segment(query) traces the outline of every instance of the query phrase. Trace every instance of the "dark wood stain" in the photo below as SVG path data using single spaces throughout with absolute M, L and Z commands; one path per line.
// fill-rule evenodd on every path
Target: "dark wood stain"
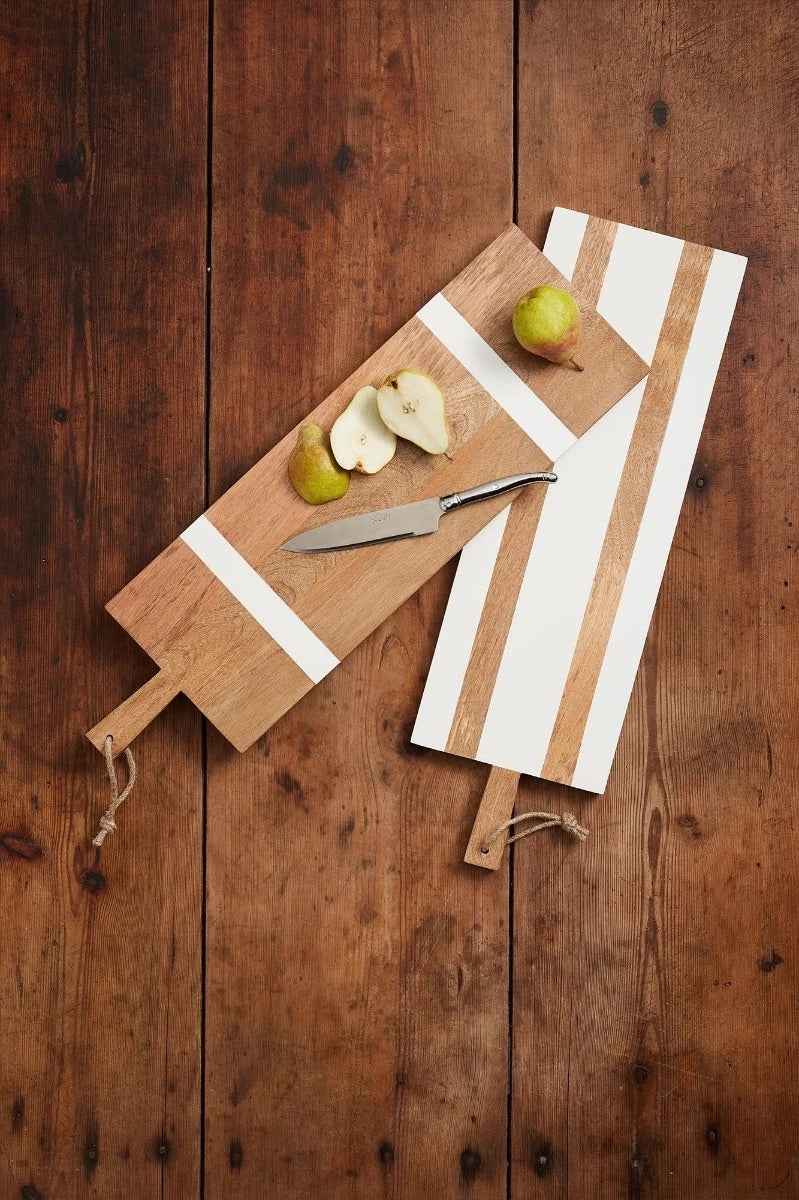
M 229 1153 L 229 1162 L 232 1170 L 240 1170 L 243 1162 L 244 1153 L 242 1145 L 239 1140 L 234 1140 L 230 1142 Z
M 25 1102 L 23 1096 L 17 1096 L 13 1102 L 11 1110 L 11 1123 L 13 1132 L 19 1132 L 23 1126 L 25 1111 Z
M 552 1172 L 554 1158 L 551 1143 L 547 1141 L 541 1141 L 534 1148 L 532 1154 L 532 1168 L 535 1174 L 540 1178 L 545 1178 Z
M 761 972 L 768 974 L 775 970 L 779 966 L 783 964 L 784 960 L 780 954 L 776 950 L 772 949 L 771 954 L 761 956 L 758 960 L 758 966 Z
M 480 1152 L 470 1147 L 466 1147 L 462 1152 L 460 1158 L 460 1171 L 464 1182 L 470 1183 L 476 1178 L 481 1166 L 481 1157 Z
M 88 1125 L 83 1151 L 83 1162 L 87 1175 L 91 1176 L 95 1171 L 99 1161 L 100 1153 L 100 1146 L 99 1127 L 96 1120 L 92 1120 Z
M 0 848 L 11 856 L 30 861 L 40 858 L 43 854 L 42 846 L 27 834 L 20 832 L 8 832 L 0 834 Z
M 92 894 L 97 894 L 105 889 L 107 884 L 107 880 L 104 874 L 98 870 L 94 869 L 87 869 L 81 872 L 81 884 L 84 889 Z
M 659 99 L 652 104 L 651 110 L 651 114 L 654 124 L 660 128 L 664 127 L 667 123 L 669 119 L 669 109 L 667 104 L 663 100 Z

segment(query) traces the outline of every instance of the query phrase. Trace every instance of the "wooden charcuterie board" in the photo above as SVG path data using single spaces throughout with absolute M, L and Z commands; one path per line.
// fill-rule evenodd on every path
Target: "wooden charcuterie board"
M 546 253 L 651 366 L 646 378 L 556 462 L 557 491 L 523 495 L 468 546 L 462 555 L 413 734 L 414 742 L 489 763 L 494 767 L 467 854 L 467 861 L 495 869 L 500 862 L 505 838 L 496 839 L 486 854 L 483 838 L 511 815 L 519 774 L 528 774 L 598 793 L 605 789 L 747 260 L 737 255 L 568 210 L 556 209 L 545 245 Z
M 300 500 L 288 482 L 287 461 L 296 442 L 296 428 L 108 603 L 108 610 L 157 663 L 159 672 L 87 735 L 99 749 L 110 735 L 117 755 L 177 693 L 184 692 L 236 748 L 243 751 L 510 502 L 507 496 L 464 508 L 443 520 L 438 534 L 366 548 L 321 555 L 299 555 L 280 550 L 281 543 L 305 528 L 364 511 L 448 493 L 515 472 L 545 469 L 643 377 L 646 364 L 590 306 L 584 305 L 583 372 L 555 366 L 526 354 L 513 340 L 510 316 L 518 294 L 543 282 L 565 286 L 564 278 L 516 226 L 510 226 L 307 417 L 328 430 L 360 386 L 379 383 L 393 370 L 410 366 L 433 376 L 447 395 L 451 440 L 448 456 L 432 457 L 404 442 L 392 462 L 376 476 L 355 475 L 345 498 L 317 509 Z

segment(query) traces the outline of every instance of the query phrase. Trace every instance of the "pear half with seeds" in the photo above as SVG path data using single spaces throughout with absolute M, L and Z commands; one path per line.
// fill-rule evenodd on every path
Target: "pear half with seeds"
M 350 478 L 348 472 L 341 469 L 332 456 L 327 436 L 318 425 L 310 422 L 300 427 L 297 443 L 288 461 L 289 477 L 296 492 L 308 503 L 316 505 L 343 497 L 348 490 Z
M 375 474 L 393 458 L 396 450 L 396 437 L 383 422 L 378 411 L 377 400 L 378 392 L 374 387 L 366 386 L 359 389 L 348 406 L 335 422 L 331 431 L 331 450 L 338 465 L 348 470 L 354 469 L 365 474 Z
M 446 415 L 445 398 L 435 381 L 423 373 L 409 369 L 404 369 L 391 374 L 378 391 L 377 402 L 380 416 L 385 425 L 398 436 L 415 444 L 430 454 L 436 455 L 445 453 L 449 444 L 449 433 Z

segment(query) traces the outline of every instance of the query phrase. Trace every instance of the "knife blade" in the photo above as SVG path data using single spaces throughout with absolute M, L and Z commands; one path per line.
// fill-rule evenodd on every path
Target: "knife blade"
M 555 483 L 558 476 L 551 472 L 536 472 L 505 477 L 459 492 L 361 514 L 326 523 L 299 534 L 282 545 L 281 549 L 299 553 L 317 553 L 349 549 L 431 534 L 437 531 L 441 517 L 460 507 L 510 492 L 536 482 Z

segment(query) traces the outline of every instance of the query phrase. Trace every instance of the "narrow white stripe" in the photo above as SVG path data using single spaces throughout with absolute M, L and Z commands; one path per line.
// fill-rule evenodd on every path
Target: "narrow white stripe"
M 498 555 L 510 509 L 508 505 L 470 541 L 462 553 L 429 672 L 411 740 L 416 743 L 443 751 L 446 747 L 466 673 L 494 567 Z
M 644 389 L 643 381 L 597 422 L 557 464 L 558 482 L 548 490 L 503 654 L 477 755 L 479 760 L 530 774 L 539 774 L 545 758 L 582 623 Z
M 575 442 L 575 436 L 457 311 L 440 292 L 432 298 L 416 315 L 477 381 L 539 447 L 553 460 Z
M 715 250 L 643 518 L 590 711 L 572 785 L 599 793 L 605 789 L 678 519 L 690 473 L 746 265 L 746 258 Z
M 568 281 L 572 279 L 589 218 L 587 214 L 558 207 L 553 212 L 547 235 L 544 252 L 551 262 Z
M 193 551 L 259 624 L 297 664 L 314 683 L 318 682 L 338 665 L 339 661 L 317 636 L 261 577 L 205 516 L 200 516 L 181 536 Z

